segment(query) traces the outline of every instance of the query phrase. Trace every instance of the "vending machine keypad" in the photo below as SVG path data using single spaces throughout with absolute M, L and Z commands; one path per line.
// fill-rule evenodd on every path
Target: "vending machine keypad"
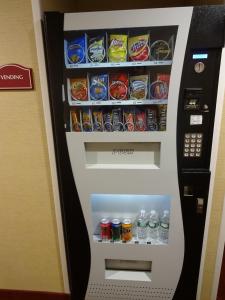
M 201 133 L 185 133 L 184 138 L 184 151 L 183 153 L 184 157 L 196 158 L 200 158 L 201 157 L 202 149 L 203 134 Z

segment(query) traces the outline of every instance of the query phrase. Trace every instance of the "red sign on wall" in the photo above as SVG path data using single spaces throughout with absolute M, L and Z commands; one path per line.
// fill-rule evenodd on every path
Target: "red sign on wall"
M 16 64 L 5 64 L 7 65 L 0 66 L 0 89 L 9 90 L 20 90 L 33 89 L 32 73 L 32 69 L 24 67 L 20 65 Z

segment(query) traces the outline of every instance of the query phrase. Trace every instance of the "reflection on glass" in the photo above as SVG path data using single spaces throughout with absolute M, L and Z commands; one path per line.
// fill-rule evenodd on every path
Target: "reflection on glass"
M 91 197 L 92 217 L 93 225 L 93 237 L 96 242 L 121 243 L 150 244 L 160 245 L 168 243 L 170 219 L 170 205 L 171 197 L 167 195 L 140 195 L 118 194 L 92 194 Z

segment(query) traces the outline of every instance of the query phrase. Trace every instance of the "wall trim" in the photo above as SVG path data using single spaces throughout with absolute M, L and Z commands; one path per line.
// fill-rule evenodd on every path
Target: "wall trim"
M 213 196 L 215 181 L 216 169 L 216 165 L 218 157 L 218 152 L 222 120 L 222 116 L 224 101 L 225 83 L 224 79 L 225 69 L 225 48 L 222 49 L 221 58 L 220 71 L 219 78 L 217 96 L 217 103 L 216 107 L 215 116 L 213 136 L 212 144 L 211 159 L 210 165 L 211 175 L 209 190 L 208 203 L 205 226 L 205 230 L 203 242 L 201 263 L 199 275 L 199 279 L 197 295 L 197 300 L 199 300 L 202 293 L 203 283 L 203 279 L 206 261 L 205 260 L 206 256 L 208 236 L 209 232 L 210 218 L 211 217 Z M 211 300 L 215 300 L 217 298 L 214 298 L 215 288 L 213 288 L 213 293 L 209 296 Z
M 9 300 L 55 300 L 69 300 L 71 299 L 69 294 L 61 293 L 49 292 L 37 291 L 17 290 L 0 289 L 0 299 Z
M 55 153 L 54 146 L 51 118 L 48 89 L 47 78 L 46 65 L 45 60 L 43 39 L 41 21 L 42 17 L 41 0 L 31 0 L 35 37 L 37 53 L 39 76 L 40 80 L 42 100 L 44 113 L 45 123 L 45 127 L 47 139 L 48 150 L 48 154 L 50 165 L 52 185 L 54 202 L 56 221 L 57 224 L 58 242 L 60 254 L 60 261 L 62 269 L 64 290 L 65 293 L 70 293 L 68 273 L 66 256 L 64 235 L 63 233 L 62 216 L 61 212 L 59 191 L 57 174 Z

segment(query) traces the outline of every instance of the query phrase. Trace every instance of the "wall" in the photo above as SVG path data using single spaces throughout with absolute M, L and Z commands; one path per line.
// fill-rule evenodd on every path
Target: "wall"
M 59 256 L 50 174 L 42 107 L 42 103 L 37 65 L 37 61 L 32 18 L 31 4 L 29 0 L 12 0 L 8 1 L 0 0 L 0 65 L 8 63 L 18 63 L 33 69 L 35 87 L 33 91 L 0 91 L 0 164 L 1 168 L 0 175 L 0 283 L 0 289 L 13 289 L 51 291 L 59 292 L 63 291 L 62 275 Z

